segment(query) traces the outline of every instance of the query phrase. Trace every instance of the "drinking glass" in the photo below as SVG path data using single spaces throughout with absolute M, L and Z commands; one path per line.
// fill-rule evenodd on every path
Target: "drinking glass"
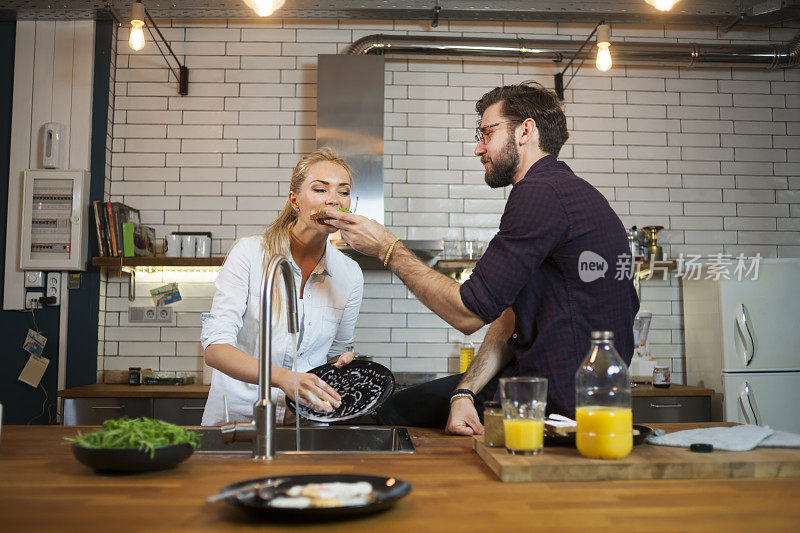
M 505 446 L 508 453 L 518 455 L 536 455 L 542 452 L 544 437 L 544 421 L 547 392 L 547 379 L 535 377 L 514 377 L 512 378 L 501 378 L 499 383 L 503 409 L 505 440 Z

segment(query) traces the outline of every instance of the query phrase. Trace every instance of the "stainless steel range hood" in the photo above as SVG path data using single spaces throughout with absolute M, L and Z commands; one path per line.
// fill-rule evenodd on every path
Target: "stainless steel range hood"
M 353 193 L 358 203 L 357 213 L 384 223 L 384 198 L 383 161 L 385 64 L 382 56 L 318 55 L 317 147 L 327 146 L 333 148 L 349 162 L 354 174 Z M 425 261 L 432 259 L 444 248 L 442 240 L 434 241 L 409 240 L 403 239 L 404 244 Z M 369 258 L 344 246 L 336 246 L 353 257 L 365 268 L 383 268 L 383 264 L 373 258 Z

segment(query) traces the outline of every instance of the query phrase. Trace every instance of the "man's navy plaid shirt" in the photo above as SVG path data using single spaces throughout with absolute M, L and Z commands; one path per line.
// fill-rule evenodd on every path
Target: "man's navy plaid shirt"
M 493 322 L 510 305 L 516 315 L 515 331 L 509 342 L 517 358 L 504 370 L 503 376 L 535 376 L 548 378 L 548 413 L 558 413 L 574 417 L 575 390 L 574 374 L 590 348 L 590 333 L 594 330 L 614 331 L 615 347 L 627 364 L 633 355 L 633 321 L 640 305 L 630 278 L 616 275 L 618 257 L 630 251 L 624 226 L 607 201 L 593 186 L 575 175 L 569 167 L 550 154 L 536 162 L 510 192 L 498 232 L 477 264 L 471 276 L 460 288 L 463 303 L 487 323 Z M 586 251 L 600 255 L 609 267 L 604 276 L 589 282 L 581 281 L 578 258 Z

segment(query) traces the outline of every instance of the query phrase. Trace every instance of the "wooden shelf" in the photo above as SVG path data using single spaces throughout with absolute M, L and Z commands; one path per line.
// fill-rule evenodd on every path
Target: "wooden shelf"
M 153 267 L 214 267 L 221 266 L 225 258 L 221 256 L 217 257 L 203 258 L 177 258 L 162 256 L 154 257 L 94 257 L 92 260 L 92 266 L 102 268 L 112 268 L 148 266 Z
M 476 265 L 477 259 L 445 259 L 437 261 L 434 268 L 439 271 L 446 273 L 456 271 L 472 268 Z M 667 271 L 673 270 L 677 268 L 677 261 L 654 261 L 652 265 L 656 270 Z M 645 261 L 636 261 L 635 263 L 637 272 L 647 272 L 651 267 L 651 262 Z
M 477 259 L 443 259 L 438 261 L 437 261 L 434 268 L 439 271 L 445 273 L 449 273 L 459 271 L 466 269 L 474 268 L 477 262 Z

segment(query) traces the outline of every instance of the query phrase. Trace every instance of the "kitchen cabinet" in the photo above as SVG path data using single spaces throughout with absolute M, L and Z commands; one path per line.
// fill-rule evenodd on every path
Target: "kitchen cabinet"
M 155 418 L 179 425 L 195 426 L 200 425 L 206 400 L 202 398 L 191 399 L 145 398 L 65 398 L 64 403 L 64 425 L 101 425 L 105 420 L 123 417 L 135 418 L 140 417 L 146 417 Z
M 178 425 L 195 426 L 201 425 L 202 415 L 205 407 L 206 399 L 202 398 L 155 398 L 153 406 L 153 417 L 162 420 Z
M 141 416 L 156 418 L 179 425 L 200 425 L 209 387 L 208 385 L 196 384 L 181 386 L 155 385 L 96 384 L 62 390 L 58 393 L 64 403 L 64 425 L 100 425 L 104 420 L 126 416 L 132 418 Z
M 106 398 L 65 398 L 63 406 L 64 417 L 64 425 L 101 425 L 105 420 L 123 417 L 135 418 L 140 417 L 153 417 L 153 398 L 120 398 L 108 397 Z
M 706 389 L 677 384 L 673 384 L 668 388 L 656 388 L 651 385 L 639 385 L 632 390 L 633 423 L 637 424 L 660 423 L 696 422 L 710 422 L 712 418 L 711 398 L 713 393 L 712 389 Z

